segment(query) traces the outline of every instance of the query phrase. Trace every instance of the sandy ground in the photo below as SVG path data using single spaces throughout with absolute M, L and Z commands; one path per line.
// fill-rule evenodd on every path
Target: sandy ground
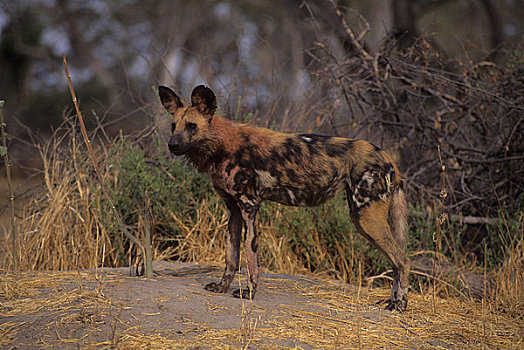
M 0 274 L 0 349 L 27 349 L 48 347 L 68 349 L 78 348 L 163 349 L 177 348 L 196 349 L 231 348 L 235 349 L 284 348 L 308 349 L 319 348 L 398 348 L 449 349 L 470 347 L 487 348 L 501 348 L 499 333 L 487 334 L 481 323 L 470 322 L 476 311 L 481 316 L 482 310 L 466 308 L 460 313 L 453 305 L 454 324 L 442 316 L 427 315 L 428 299 L 418 295 L 403 314 L 384 310 L 375 302 L 389 295 L 386 289 L 360 289 L 338 282 L 317 280 L 299 276 L 272 274 L 263 274 L 261 287 L 254 301 L 236 299 L 230 294 L 246 276 L 242 272 L 227 294 L 216 294 L 205 291 L 203 285 L 220 278 L 223 269 L 169 262 L 155 262 L 154 269 L 158 274 L 152 278 L 130 276 L 130 268 L 108 269 L 92 271 L 50 272 L 14 274 Z M 497 321 L 488 326 L 516 339 L 518 348 L 518 334 Z M 446 302 L 439 300 L 438 308 L 444 311 Z

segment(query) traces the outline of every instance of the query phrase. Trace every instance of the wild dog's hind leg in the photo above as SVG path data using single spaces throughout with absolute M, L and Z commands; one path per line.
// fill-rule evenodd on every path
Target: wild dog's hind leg
M 239 289 L 234 291 L 233 295 L 238 298 L 249 299 L 253 299 L 257 289 L 260 271 L 259 266 L 259 262 L 257 253 L 258 247 L 258 239 L 255 225 L 258 206 L 249 205 L 245 205 L 243 209 L 241 209 L 242 214 L 245 224 L 245 248 L 248 271 L 248 289 Z
M 405 253 L 399 246 L 393 236 L 387 218 L 390 199 L 386 201 L 372 201 L 360 209 L 354 208 L 352 215 L 353 222 L 359 232 L 364 236 L 387 256 L 393 267 L 394 277 L 393 285 L 390 297 L 387 303 L 386 309 L 404 311 L 407 306 L 407 294 L 409 286 L 409 278 L 410 262 Z
M 241 212 L 238 206 L 232 198 L 225 199 L 228 210 L 229 223 L 228 221 L 228 230 L 226 246 L 226 255 L 225 259 L 226 263 L 225 271 L 221 280 L 218 284 L 213 282 L 206 285 L 204 288 L 209 291 L 223 293 L 227 291 L 234 277 L 239 265 L 240 241 L 244 224 Z

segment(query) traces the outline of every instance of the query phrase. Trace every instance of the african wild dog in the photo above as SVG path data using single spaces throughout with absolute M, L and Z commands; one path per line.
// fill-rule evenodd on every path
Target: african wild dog
M 256 214 L 263 200 L 269 200 L 292 206 L 316 206 L 333 197 L 338 190 L 345 189 L 351 218 L 358 231 L 387 256 L 393 266 L 394 280 L 390 298 L 387 302 L 387 309 L 404 310 L 407 305 L 408 278 L 410 263 L 404 252 L 406 241 L 406 200 L 401 184 L 401 175 L 394 161 L 386 152 L 363 140 L 307 134 L 287 134 L 243 124 L 239 124 L 214 115 L 217 107 L 214 93 L 207 87 L 200 85 L 192 91 L 191 106 L 186 105 L 170 88 L 159 86 L 159 97 L 164 107 L 172 116 L 172 134 L 168 144 L 170 151 L 176 155 L 184 155 L 200 171 L 208 174 L 215 189 L 225 202 L 229 216 L 225 271 L 220 282 L 206 285 L 205 290 L 226 293 L 239 265 L 239 253 L 242 230 L 245 229 L 245 243 L 248 268 L 248 289 L 235 291 L 232 295 L 249 299 L 255 295 L 259 279 L 258 244 L 255 223 Z

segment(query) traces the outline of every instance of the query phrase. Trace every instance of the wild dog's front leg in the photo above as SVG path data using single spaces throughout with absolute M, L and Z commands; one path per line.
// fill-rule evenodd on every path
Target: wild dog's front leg
M 228 208 L 228 214 L 229 218 L 228 227 L 228 232 L 226 246 L 226 265 L 224 273 L 221 280 L 218 284 L 213 282 L 206 285 L 204 289 L 214 292 L 223 293 L 227 291 L 239 266 L 239 261 L 240 241 L 244 222 L 239 207 L 231 200 L 226 200 L 226 204 Z
M 248 270 L 248 289 L 239 289 L 234 291 L 233 295 L 238 298 L 249 299 L 253 299 L 257 289 L 260 271 L 259 268 L 259 262 L 257 253 L 258 247 L 258 239 L 255 224 L 256 218 L 256 214 L 258 210 L 258 206 L 248 206 L 242 210 L 242 215 L 246 227 L 245 248 Z

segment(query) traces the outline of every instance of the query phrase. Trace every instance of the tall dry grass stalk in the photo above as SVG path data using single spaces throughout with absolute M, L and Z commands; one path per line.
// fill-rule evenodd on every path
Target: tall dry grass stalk
M 113 200 L 106 187 L 93 149 L 83 120 L 83 116 L 80 110 L 76 95 L 69 72 L 65 53 L 62 54 L 64 69 L 72 98 L 79 122 L 82 136 L 88 151 L 88 153 L 101 188 L 106 200 L 108 201 L 112 212 L 120 229 L 125 235 L 129 239 L 139 247 L 142 252 L 145 265 L 145 273 L 147 277 L 152 277 L 152 263 L 151 256 L 147 254 L 151 251 L 150 247 L 144 248 L 144 244 L 128 231 L 128 230 L 122 219 L 121 215 L 116 208 Z M 147 244 L 150 244 L 149 230 L 146 236 Z

